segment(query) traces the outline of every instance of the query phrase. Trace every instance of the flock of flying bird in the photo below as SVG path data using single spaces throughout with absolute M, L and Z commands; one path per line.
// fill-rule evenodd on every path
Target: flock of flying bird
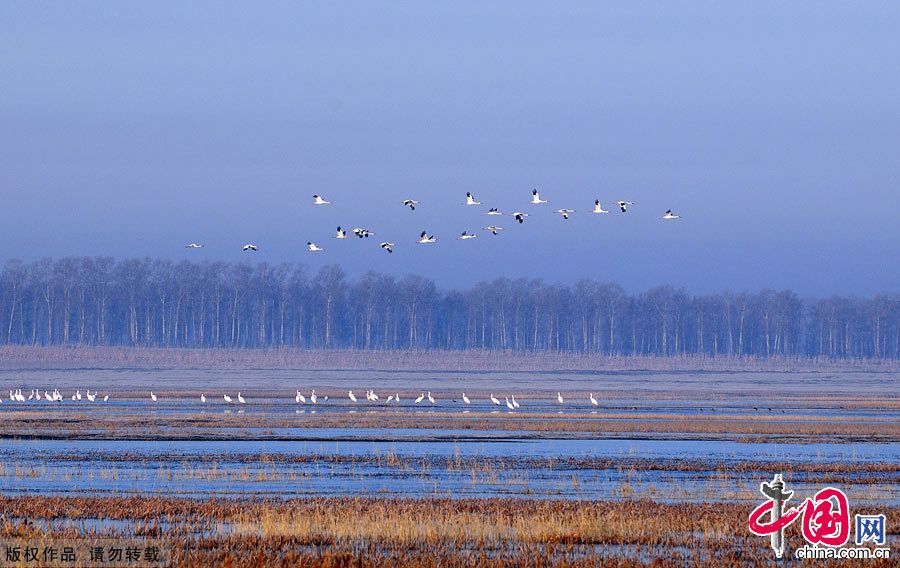
M 357 227 L 348 232 L 343 226 L 338 226 L 334 238 L 339 239 L 352 239 L 351 233 L 359 238 L 367 238 L 374 235 L 373 231 L 363 227 Z M 435 244 L 438 238 L 424 230 L 420 233 L 417 243 L 422 244 Z M 535 188 L 532 192 L 531 205 L 540 205 L 549 203 L 548 199 L 542 199 L 540 192 Z M 522 211 L 516 211 L 509 214 L 516 223 L 523 224 L 530 214 Z M 471 192 L 467 192 L 464 205 L 476 207 L 482 205 Z M 313 198 L 313 205 L 318 206 L 327 206 L 333 203 L 317 193 Z M 566 221 L 575 213 L 575 209 L 562 208 L 555 211 Z M 599 199 L 595 199 L 592 214 L 606 214 L 611 211 L 604 210 Z M 309 241 L 307 245 L 308 252 L 321 252 L 326 249 L 315 242 Z M 501 225 L 491 224 L 483 229 L 494 235 L 505 229 Z M 378 245 L 389 254 L 393 252 L 396 243 L 384 241 Z M 412 211 L 419 205 L 419 201 L 412 199 L 405 199 L 401 203 Z M 254 243 L 248 243 L 241 246 L 241 251 L 258 252 L 260 247 Z M 466 231 L 461 232 L 458 240 L 467 240 L 478 238 L 478 234 Z M 633 202 L 621 200 L 616 203 L 622 213 L 626 213 Z M 681 217 L 668 208 L 662 216 L 663 220 L 674 220 Z M 489 216 L 496 217 L 506 215 L 494 206 L 485 213 Z M 193 242 L 186 245 L 188 249 L 203 249 L 203 244 Z
M 9 390 L 9 400 L 13 402 L 39 401 L 62 402 L 65 398 L 57 388 L 52 392 L 33 389 L 27 397 L 23 394 L 22 389 Z M 296 404 L 314 404 L 328 402 L 329 396 L 320 397 L 313 389 L 308 397 L 298 389 L 294 398 Z M 246 404 L 246 400 L 239 391 L 235 397 L 223 393 L 223 401 L 227 404 Z M 430 390 L 414 399 L 413 403 L 417 405 L 427 400 L 431 405 L 436 404 L 436 400 Z M 520 408 L 520 404 L 513 395 L 504 397 L 505 405 L 510 411 Z M 366 401 L 377 402 L 381 400 L 374 390 L 368 389 L 365 394 Z M 399 393 L 388 395 L 383 404 L 399 403 L 401 399 Z M 97 401 L 98 392 L 91 393 L 88 389 L 84 398 L 91 403 Z M 488 396 L 492 405 L 499 406 L 504 404 L 492 393 Z M 83 398 L 79 388 L 71 397 L 71 401 L 81 401 Z M 358 397 L 349 389 L 347 398 L 353 403 L 358 403 Z M 461 398 L 464 405 L 471 405 L 471 398 L 463 392 Z M 595 408 L 600 404 L 591 392 L 588 399 Z M 149 396 L 153 403 L 159 402 L 159 396 L 150 391 Z M 558 391 L 555 401 L 560 405 L 564 405 L 564 399 Z M 207 403 L 206 393 L 200 393 L 200 403 Z M 104 403 L 109 401 L 111 395 L 107 394 L 101 399 Z M 0 403 L 4 402 L 0 397 Z

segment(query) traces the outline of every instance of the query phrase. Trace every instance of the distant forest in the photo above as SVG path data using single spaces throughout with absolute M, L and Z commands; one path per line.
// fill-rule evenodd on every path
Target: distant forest
M 673 356 L 786 357 L 848 359 L 900 359 L 900 294 L 888 293 L 869 298 L 843 297 L 803 299 L 789 290 L 694 295 L 683 289 L 663 285 L 632 295 L 616 284 L 584 279 L 569 286 L 527 279 L 496 279 L 463 290 L 439 288 L 432 280 L 415 275 L 402 278 L 371 272 L 351 281 L 336 264 L 312 273 L 304 265 L 171 261 L 154 259 L 116 260 L 106 257 L 78 257 L 25 263 L 14 259 L 6 262 L 0 274 L 0 345 L 64 345 L 205 348 L 270 348 L 498 350 L 535 353 L 550 352 L 627 356 Z

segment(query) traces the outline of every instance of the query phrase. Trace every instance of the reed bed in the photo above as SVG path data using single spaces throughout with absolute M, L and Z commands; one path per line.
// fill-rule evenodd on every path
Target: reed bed
M 71 528 L 86 519 L 106 519 L 130 522 L 101 532 L 126 537 L 145 536 L 163 540 L 177 566 L 359 566 L 366 567 L 401 566 L 607 566 L 771 566 L 773 559 L 767 540 L 749 534 L 745 521 L 752 505 L 719 503 L 667 504 L 644 500 L 617 502 L 595 501 L 539 501 L 516 499 L 427 499 L 331 498 L 279 501 L 231 500 L 195 500 L 164 498 L 34 497 L 0 498 L 0 538 L 63 536 L 86 538 L 98 533 L 98 528 L 80 532 Z M 892 542 L 896 544 L 900 507 L 883 508 Z M 789 544 L 801 541 L 793 526 L 786 533 Z M 52 522 L 48 525 L 37 521 L 67 519 L 66 523 Z M 867 565 L 888 566 L 889 562 L 874 562 Z

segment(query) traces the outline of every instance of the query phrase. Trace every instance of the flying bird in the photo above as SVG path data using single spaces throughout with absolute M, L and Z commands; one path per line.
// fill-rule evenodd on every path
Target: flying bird
M 324 205 L 331 204 L 331 202 L 324 199 L 319 195 L 318 194 L 313 196 L 315 206 L 316 205 Z
M 242 251 L 258 251 L 259 249 L 258 245 L 254 244 L 246 244 L 242 247 Z
M 467 192 L 466 195 L 466 205 L 469 206 L 481 205 L 481 203 L 475 200 L 474 196 L 470 193 L 472 192 Z
M 632 202 L 628 202 L 623 200 L 621 200 L 617 202 L 617 203 L 622 213 L 628 212 L 627 211 L 627 207 L 634 204 Z
M 546 200 L 542 200 L 540 197 L 540 194 L 538 190 L 534 189 L 532 193 L 532 199 L 531 203 L 534 204 L 538 204 L 547 203 L 550 201 Z
M 436 242 L 436 238 L 432 235 L 427 235 L 427 231 L 422 231 L 419 238 L 418 243 L 425 244 L 430 244 Z
M 477 238 L 477 234 L 470 234 L 466 232 L 468 231 L 463 231 L 459 238 L 461 240 L 465 240 Z
M 312 252 L 316 252 L 323 251 L 324 249 L 318 246 L 316 243 L 312 242 L 308 242 L 307 245 L 309 251 Z
M 403 205 L 407 206 L 413 211 L 415 210 L 416 206 L 417 204 L 418 206 L 418 201 L 411 199 L 406 199 L 403 201 Z
M 388 242 L 381 242 L 379 246 L 383 249 L 387 251 L 388 253 L 392 253 L 393 251 L 394 243 Z
M 336 230 L 336 234 L 335 238 L 340 239 L 346 239 L 351 238 L 347 233 L 347 231 L 340 226 L 338 226 Z
M 664 214 L 662 218 L 666 220 L 671 220 L 680 218 L 680 216 L 679 215 L 675 215 L 671 209 L 668 209 Z
M 592 212 L 596 214 L 600 214 L 609 213 L 609 211 L 603 209 L 599 199 L 594 201 L 594 208 Z
M 493 235 L 497 235 L 499 231 L 503 230 L 503 227 L 495 226 L 491 226 L 485 227 L 485 230 L 490 231 Z
M 203 248 L 203 245 L 202 244 L 194 243 L 190 243 L 184 248 L 194 249 L 198 249 Z
M 513 216 L 516 221 L 521 224 L 524 223 L 524 218 L 528 216 L 528 214 L 526 213 L 519 212 L 515 212 L 514 211 Z
M 500 216 L 504 214 L 497 209 L 499 208 L 490 208 L 486 215 L 495 216 Z
M 371 235 L 374 235 L 374 233 L 367 229 L 358 227 L 352 230 L 355 235 L 360 238 L 367 238 Z
M 569 219 L 569 215 L 574 213 L 575 211 L 576 210 L 568 209 L 562 209 L 555 211 L 558 213 L 562 215 L 563 219 Z

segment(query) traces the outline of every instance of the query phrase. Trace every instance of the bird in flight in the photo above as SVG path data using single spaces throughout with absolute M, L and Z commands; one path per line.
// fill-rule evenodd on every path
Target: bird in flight
M 379 246 L 383 249 L 387 251 L 388 253 L 392 253 L 393 251 L 394 243 L 388 242 L 381 242 Z
M 418 206 L 418 201 L 411 199 L 406 199 L 402 202 L 404 206 L 408 206 L 413 212 L 415 210 L 416 206 L 417 204 Z
M 491 226 L 485 227 L 485 231 L 486 230 L 490 231 L 493 235 L 497 235 L 499 231 L 503 230 L 503 227 L 495 226 Z
M 477 234 L 470 234 L 466 231 L 463 231 L 459 238 L 461 240 L 465 240 L 477 238 Z
M 623 213 L 627 212 L 627 207 L 634 204 L 632 202 L 628 202 L 623 200 L 621 200 L 617 202 L 617 204 L 620 208 L 621 212 Z
M 562 215 L 563 219 L 569 219 L 569 215 L 574 213 L 575 211 L 576 210 L 568 209 L 562 209 L 555 211 L 558 213 Z
M 195 243 L 191 243 L 185 246 L 187 247 L 184 248 L 194 249 L 198 249 L 203 248 L 203 245 L 201 244 Z
M 341 226 L 337 226 L 336 234 L 335 238 L 340 239 L 346 239 L 350 238 L 345 229 L 344 230 Z
M 547 203 L 550 201 L 546 200 L 542 200 L 540 197 L 540 194 L 538 190 L 534 189 L 532 193 L 532 199 L 531 203 L 534 204 L 538 204 Z
M 596 214 L 600 214 L 609 213 L 609 211 L 603 209 L 599 199 L 594 201 L 594 208 L 592 212 Z
M 666 220 L 671 220 L 680 218 L 680 216 L 673 213 L 672 209 L 668 209 L 664 214 L 662 218 Z
M 516 221 L 521 224 L 524 223 L 524 218 L 528 216 L 528 214 L 526 213 L 519 212 L 515 212 L 514 211 L 513 216 Z
M 258 245 L 254 244 L 246 244 L 242 247 L 242 251 L 258 251 L 259 249 Z
M 490 208 L 486 215 L 495 216 L 500 216 L 504 214 L 498 210 L 500 209 L 496 208 Z
M 323 197 L 317 194 L 313 196 L 315 206 L 316 205 L 324 205 L 331 204 L 331 202 L 330 201 L 326 201 Z
M 371 235 L 374 235 L 374 233 L 367 229 L 357 227 L 352 230 L 354 234 L 355 234 L 360 238 L 367 238 Z
M 430 244 L 436 242 L 436 238 L 432 235 L 427 235 L 427 231 L 422 231 L 419 238 L 418 243 L 425 244 Z
M 472 192 L 467 192 L 466 195 L 466 205 L 469 206 L 481 205 L 481 203 L 475 200 L 474 196 L 470 193 Z
M 316 243 L 312 242 L 308 242 L 307 245 L 309 251 L 312 252 L 316 252 L 323 251 L 324 249 L 318 246 Z

